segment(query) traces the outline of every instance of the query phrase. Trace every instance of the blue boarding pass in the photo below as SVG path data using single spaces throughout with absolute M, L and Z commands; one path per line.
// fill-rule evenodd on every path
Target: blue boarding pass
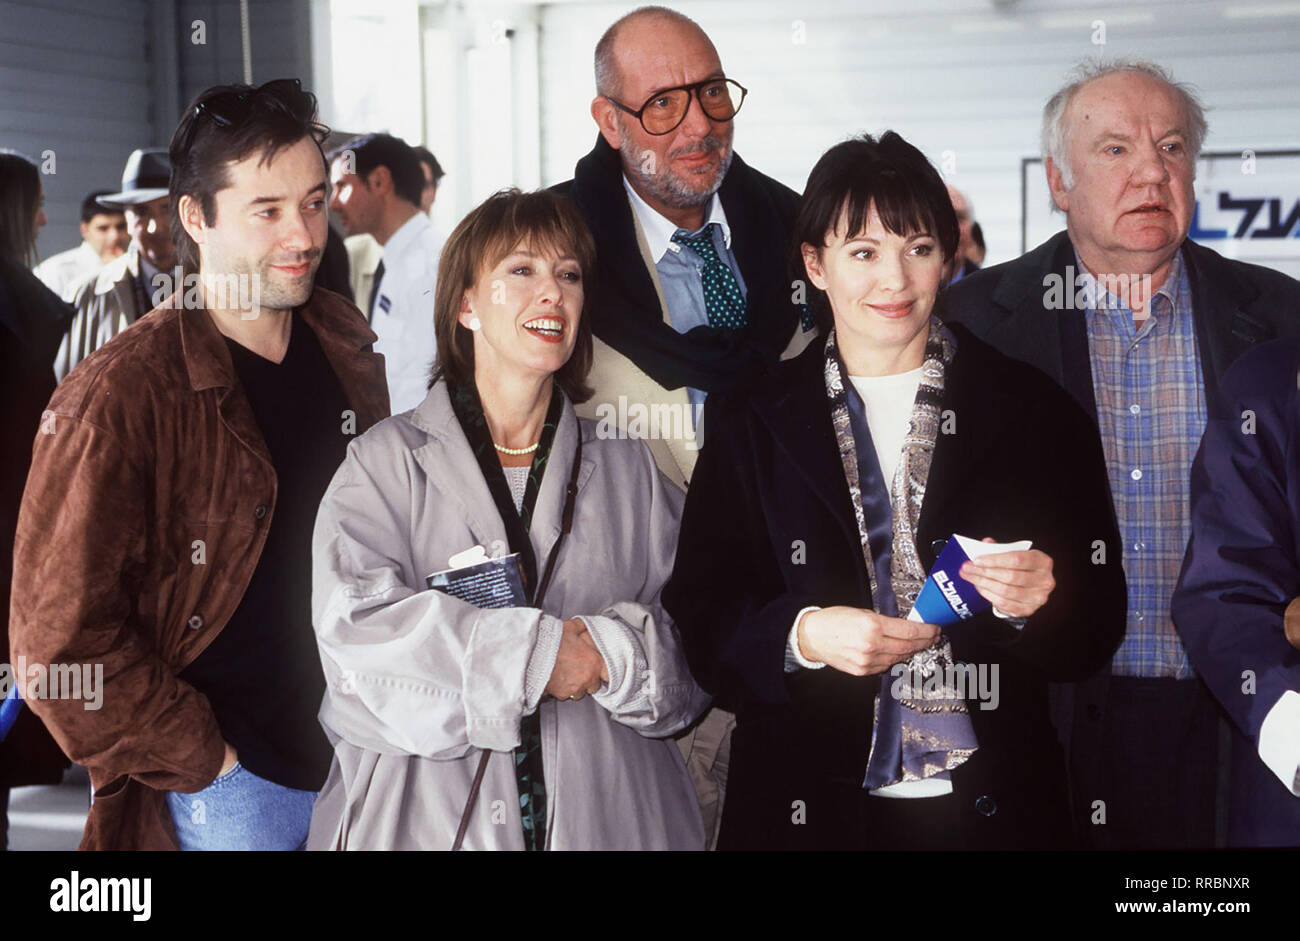
M 948 541 L 936 560 L 907 619 L 945 627 L 970 618 L 992 608 L 991 602 L 984 598 L 973 585 L 959 575 L 961 567 L 966 561 L 1004 552 L 1029 550 L 1033 542 L 1025 540 L 1009 543 L 987 543 L 968 537 L 954 534 Z

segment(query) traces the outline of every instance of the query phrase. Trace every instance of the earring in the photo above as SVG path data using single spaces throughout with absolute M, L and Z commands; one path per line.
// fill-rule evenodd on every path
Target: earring
M 471 331 L 478 331 L 482 328 L 482 324 L 480 320 L 476 315 L 470 319 L 468 326 Z

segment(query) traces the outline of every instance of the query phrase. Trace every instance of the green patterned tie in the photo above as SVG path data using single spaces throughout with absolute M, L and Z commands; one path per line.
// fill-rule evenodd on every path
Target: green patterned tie
M 674 242 L 689 247 L 704 263 L 700 272 L 709 326 L 733 329 L 740 329 L 746 326 L 746 301 L 735 276 L 729 266 L 720 259 L 713 238 L 713 230 L 719 227 L 718 223 L 708 223 L 699 235 L 689 235 L 680 230 L 671 237 Z

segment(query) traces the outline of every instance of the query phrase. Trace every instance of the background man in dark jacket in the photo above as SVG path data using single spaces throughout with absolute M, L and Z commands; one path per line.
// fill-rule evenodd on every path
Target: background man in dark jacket
M 600 247 L 595 283 L 591 284 L 595 355 L 589 381 L 596 393 L 578 412 L 645 435 L 661 471 L 684 488 L 691 477 L 701 439 L 700 417 L 706 395 L 732 387 L 802 349 L 813 334 L 801 326 L 802 307 L 788 274 L 789 241 L 799 195 L 748 166 L 732 151 L 733 119 L 746 91 L 726 76 L 712 42 L 691 19 L 662 7 L 644 7 L 618 20 L 605 33 L 595 49 L 596 96 L 590 108 L 601 135 L 592 151 L 577 163 L 574 179 L 556 188 L 574 199 Z M 707 831 L 715 834 L 724 792 L 732 716 L 715 709 L 681 742 L 700 798 Z
M 81 847 L 88 849 L 295 849 L 305 842 L 314 798 L 327 776 L 333 751 L 316 718 L 325 684 L 310 618 L 310 542 L 318 504 L 351 439 L 388 414 L 382 359 L 369 349 L 375 338 L 354 306 L 312 283 L 326 240 L 328 181 L 314 99 L 290 79 L 261 86 L 215 86 L 192 102 L 172 139 L 171 199 L 182 265 L 203 275 L 86 359 L 56 391 L 38 436 L 14 545 L 12 652 L 32 663 L 102 668 L 101 704 L 91 711 L 75 700 L 26 697 L 70 757 L 88 766 L 96 794 Z
M 1088 64 L 1045 105 L 1042 147 L 1053 201 L 1066 216 L 1066 230 L 1019 259 L 965 277 L 950 290 L 949 316 L 1004 352 L 1039 368 L 1067 389 L 1098 423 L 1122 542 L 1129 598 L 1126 637 L 1108 668 L 1078 686 L 1058 689 L 1057 728 L 1070 752 L 1075 821 L 1095 846 L 1107 848 L 1204 847 L 1215 843 L 1219 718 L 1212 696 L 1195 673 L 1173 623 L 1169 605 L 1190 530 L 1188 472 L 1205 424 L 1206 404 L 1226 367 L 1258 341 L 1300 332 L 1300 284 L 1277 272 L 1227 259 L 1186 239 L 1193 214 L 1195 162 L 1207 129 L 1200 102 L 1158 66 L 1139 62 Z
M 1300 591 L 1300 338 L 1269 342 L 1242 356 L 1225 375 L 1192 471 L 1192 536 L 1178 590 L 1173 599 L 1173 614 L 1194 666 L 1233 721 L 1229 845 L 1236 846 L 1299 846 L 1300 834 L 1300 652 L 1287 640 L 1283 615 Z

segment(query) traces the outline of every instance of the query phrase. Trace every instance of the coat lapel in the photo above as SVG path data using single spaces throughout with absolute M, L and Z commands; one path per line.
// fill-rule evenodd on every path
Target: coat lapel
M 1219 379 L 1231 363 L 1257 343 L 1272 338 L 1273 332 L 1262 318 L 1252 315 L 1251 308 L 1259 293 L 1257 286 L 1241 277 L 1214 252 L 1187 239 L 1183 246 L 1192 292 L 1193 314 L 1207 400 L 1214 401 Z
M 997 363 L 986 355 L 986 347 L 961 325 L 949 325 L 957 339 L 957 353 L 946 375 L 940 414 L 952 413 L 953 425 L 951 432 L 938 434 L 925 493 L 922 517 L 918 524 L 918 531 L 928 531 L 928 521 L 943 513 L 947 502 L 962 497 L 969 477 L 984 473 L 987 467 L 984 458 L 992 449 L 1017 447 L 1016 443 L 1001 440 L 1017 425 L 1007 417 L 1016 414 L 1018 402 L 1002 385 L 990 381 Z M 924 559 L 925 546 L 918 546 Z
M 816 343 L 790 363 L 790 370 L 755 395 L 752 406 L 768 429 L 778 449 L 827 508 L 850 543 L 856 548 L 858 543 L 854 514 L 831 418 L 824 377 L 824 343 Z
M 311 327 L 344 392 L 346 399 L 356 413 L 358 434 L 389 415 L 390 405 L 382 358 L 370 349 L 377 338 L 356 307 L 341 297 L 317 288 L 301 311 L 304 322 Z
M 415 449 L 413 455 L 424 471 L 426 478 L 442 497 L 460 508 L 459 517 L 464 520 L 474 540 L 491 552 L 495 543 L 504 548 L 508 543 L 506 532 L 478 463 L 451 406 L 446 382 L 437 382 L 419 406 L 410 413 L 411 422 L 430 437 L 427 443 Z
M 429 436 L 428 442 L 414 450 L 414 457 L 440 495 L 460 507 L 460 513 L 476 542 L 491 551 L 493 544 L 508 545 L 506 531 L 479 465 L 454 413 L 445 381 L 439 381 L 411 415 L 411 421 Z M 572 407 L 566 399 L 538 495 L 529 536 L 540 573 L 551 548 L 560 532 L 565 495 L 581 428 Z M 578 479 L 579 495 L 594 471 L 595 462 L 584 453 Z
M 1064 230 L 1025 256 L 1025 263 L 1013 264 L 992 293 L 992 301 L 1009 315 L 983 336 L 993 347 L 1007 351 L 1045 372 L 1070 393 L 1095 421 L 1096 410 L 1084 311 L 1077 308 L 1075 302 L 1078 267 L 1068 234 Z
M 219 389 L 218 406 L 222 418 L 233 435 L 269 468 L 273 468 L 271 456 L 246 396 L 235 392 L 236 382 L 232 360 L 224 339 L 206 309 L 198 308 L 185 309 L 179 298 L 174 295 L 160 306 L 167 308 L 174 304 L 178 306 L 182 351 L 192 390 L 197 392 L 209 389 Z
M 581 427 L 573 408 L 566 398 L 544 473 L 534 509 L 530 537 L 536 555 L 540 577 L 550 550 L 560 533 L 566 496 Z M 594 471 L 595 465 L 585 441 L 584 452 L 578 478 L 579 495 Z
M 593 327 L 601 334 L 600 323 L 604 318 L 631 317 L 662 320 L 663 312 L 652 304 L 658 297 L 636 241 L 633 211 L 622 184 L 622 171 L 618 153 L 599 137 L 593 150 L 578 162 L 570 195 L 585 218 L 601 254 L 597 275 L 601 296 L 607 299 L 617 299 L 617 303 L 602 303 L 593 308 Z
M 798 319 L 791 298 L 790 276 L 784 225 L 776 216 L 768 194 L 755 184 L 754 173 L 741 158 L 733 153 L 732 164 L 718 194 L 733 235 L 731 248 L 747 287 L 747 330 L 760 348 L 780 352 L 798 331 Z M 755 237 L 764 232 L 768 237 Z
M 1074 293 L 1073 278 L 1066 278 L 1073 263 L 1073 255 L 1067 235 L 1062 232 L 1034 252 L 1041 255 L 1037 264 L 1012 269 L 999 283 L 992 296 L 993 301 L 1011 314 L 1004 330 L 1030 350 L 1033 363 L 1057 380 L 1062 382 L 1061 321 L 1073 311 L 1048 309 L 1046 299 L 1052 278 L 1061 278 L 1061 290 L 1072 298 Z

